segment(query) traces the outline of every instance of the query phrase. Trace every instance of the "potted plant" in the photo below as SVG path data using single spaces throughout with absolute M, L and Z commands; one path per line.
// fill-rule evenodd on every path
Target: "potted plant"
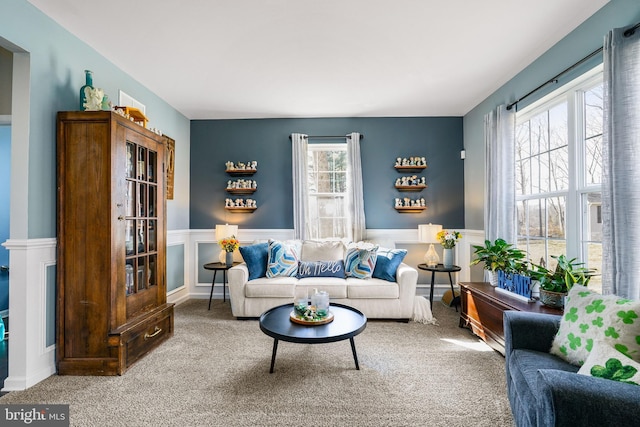
M 486 239 L 484 246 L 474 245 L 474 253 L 476 257 L 469 265 L 475 265 L 480 263 L 484 263 L 484 269 L 491 273 L 491 284 L 496 287 L 498 283 L 497 272 L 500 270 L 506 273 L 513 273 L 520 274 L 528 271 L 528 264 L 525 259 L 526 255 L 524 251 L 514 247 L 512 244 L 507 243 L 504 239 L 499 238 L 492 242 Z
M 576 258 L 568 259 L 565 255 L 555 256 L 551 256 L 558 261 L 555 269 L 549 270 L 545 266 L 535 265 L 528 272 L 532 279 L 539 281 L 540 293 L 540 301 L 544 304 L 553 307 L 560 308 L 564 306 L 564 298 L 573 285 L 576 284 L 587 286 L 591 278 L 595 274 L 595 270 L 585 268 L 583 263 L 576 262 Z

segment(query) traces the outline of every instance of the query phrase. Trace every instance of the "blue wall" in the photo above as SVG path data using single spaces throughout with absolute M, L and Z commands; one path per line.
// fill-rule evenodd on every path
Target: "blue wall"
M 345 135 L 351 132 L 359 132 L 365 136 L 361 143 L 366 223 L 368 229 L 409 229 L 426 222 L 438 223 L 450 228 L 464 228 L 464 204 L 463 161 L 459 158 L 462 147 L 462 117 L 419 117 L 415 118 L 329 118 L 295 119 L 217 120 L 191 121 L 191 162 L 190 225 L 192 229 L 209 229 L 222 222 L 238 224 L 245 228 L 262 229 L 293 229 L 291 142 L 288 135 L 295 132 L 311 135 Z M 252 196 L 257 202 L 258 209 L 252 214 L 235 214 L 224 211 L 225 198 L 230 197 L 225 191 L 227 181 L 234 178 L 225 173 L 225 161 L 244 162 L 258 160 L 258 171 L 253 177 L 257 182 L 259 190 Z M 403 175 L 393 168 L 396 157 L 425 156 L 429 167 L 420 175 L 425 176 L 428 188 L 419 193 L 401 193 L 394 188 L 395 180 Z M 425 198 L 427 210 L 420 214 L 398 213 L 394 208 L 395 197 Z
M 612 29 L 635 24 L 640 21 L 640 0 L 612 0 L 596 13 L 490 96 L 464 116 L 464 141 L 467 157 L 474 160 L 465 163 L 465 221 L 467 229 L 483 229 L 484 207 L 484 116 L 499 105 L 509 104 L 580 60 L 603 45 L 604 35 Z M 602 55 L 597 57 L 560 79 L 557 84 L 549 85 L 518 105 L 520 109 L 549 93 L 602 61 Z

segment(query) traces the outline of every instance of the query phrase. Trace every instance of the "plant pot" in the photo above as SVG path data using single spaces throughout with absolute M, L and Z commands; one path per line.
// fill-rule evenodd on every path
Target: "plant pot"
M 564 297 L 568 294 L 565 292 L 561 292 L 563 293 L 558 292 L 548 291 L 540 288 L 540 301 L 545 305 L 555 308 L 564 308 Z
M 498 286 L 498 272 L 496 271 L 489 270 L 485 270 L 485 277 L 491 286 L 496 287 Z

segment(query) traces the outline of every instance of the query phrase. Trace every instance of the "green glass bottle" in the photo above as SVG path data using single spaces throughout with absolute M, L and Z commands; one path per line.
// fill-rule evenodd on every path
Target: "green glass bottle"
M 86 84 L 80 88 L 80 98 L 79 106 L 80 111 L 84 111 L 85 109 L 84 105 L 86 101 L 86 97 L 85 90 L 86 88 L 90 88 L 93 89 L 92 71 L 88 70 L 85 70 L 85 74 Z

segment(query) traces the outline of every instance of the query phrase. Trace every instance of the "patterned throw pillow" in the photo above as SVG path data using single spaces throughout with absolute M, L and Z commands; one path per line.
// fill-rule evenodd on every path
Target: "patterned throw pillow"
M 376 265 L 378 246 L 371 246 L 361 247 L 351 243 L 347 248 L 345 256 L 345 273 L 347 277 L 352 277 L 362 279 L 366 279 L 371 278 Z
M 574 285 L 568 295 L 558 333 L 554 339 L 550 352 L 577 366 L 582 365 L 587 359 L 595 341 L 602 341 L 610 345 L 615 349 L 640 363 L 640 301 L 633 301 L 620 298 L 614 295 L 601 295 L 589 290 L 585 286 Z
M 292 277 L 297 275 L 299 259 L 300 257 L 301 245 L 299 241 L 283 241 L 269 240 L 268 247 L 268 262 L 267 266 L 266 277 L 271 278 L 281 276 L 288 276 Z
M 396 282 L 396 273 L 397 269 L 407 254 L 407 250 L 399 249 L 379 248 L 377 252 L 377 258 L 374 271 L 372 277 L 393 282 Z
M 629 358 L 604 342 L 595 342 L 592 350 L 587 359 L 578 372 L 578 374 L 608 379 L 636 385 L 640 385 L 640 364 Z
M 299 264 L 297 276 L 299 279 L 307 277 L 332 277 L 345 278 L 344 260 L 339 260 L 337 261 L 307 261 L 309 262 L 301 261 Z

